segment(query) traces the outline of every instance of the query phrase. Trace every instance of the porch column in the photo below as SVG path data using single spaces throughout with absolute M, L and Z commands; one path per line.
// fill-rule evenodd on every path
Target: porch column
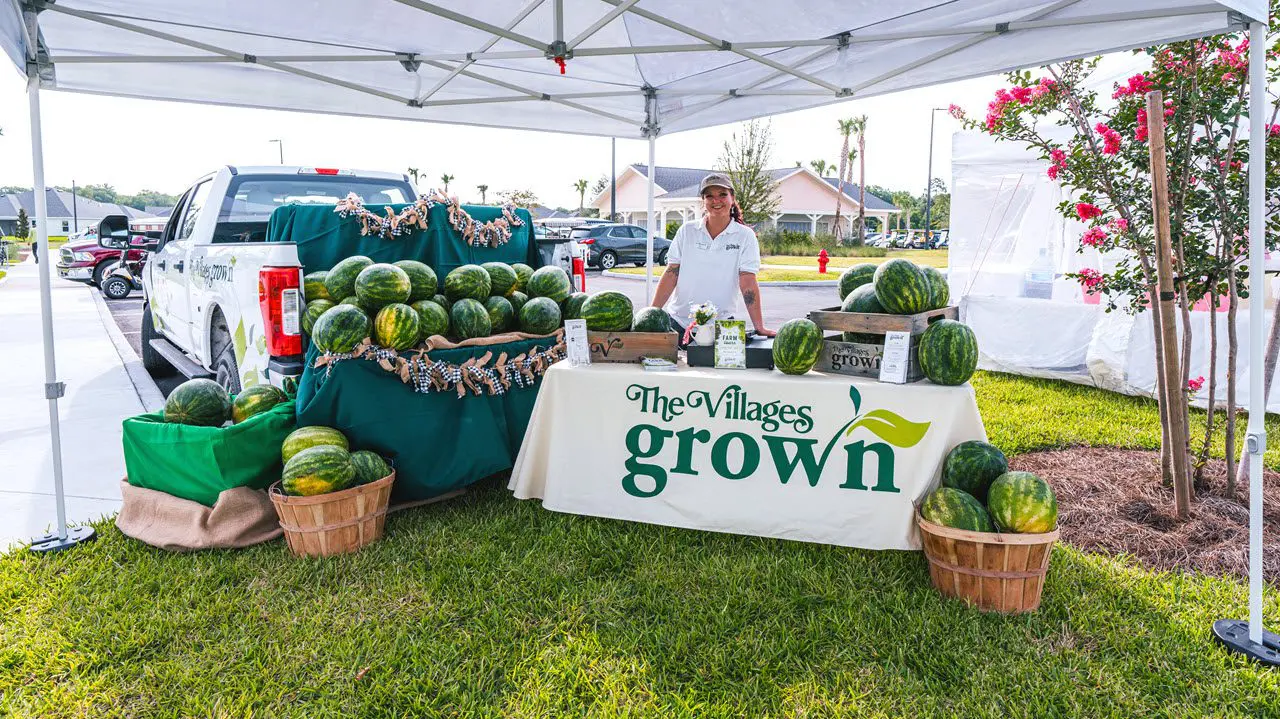
M 808 216 L 811 221 L 811 236 L 815 238 L 818 233 L 817 228 L 817 224 L 818 220 L 825 216 L 822 214 L 808 214 Z
M 772 215 L 772 225 L 775 230 L 779 229 L 778 228 L 778 222 L 782 215 L 781 213 Z

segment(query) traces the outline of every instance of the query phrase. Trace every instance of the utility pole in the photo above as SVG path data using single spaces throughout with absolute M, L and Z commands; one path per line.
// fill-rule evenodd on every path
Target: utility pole
M 283 139 L 273 139 L 268 142 L 274 143 L 278 143 L 279 155 L 279 162 L 282 166 L 284 164 L 283 157 Z
M 611 176 L 610 180 L 611 186 L 610 214 L 609 219 L 612 223 L 616 221 L 616 148 L 616 138 L 611 138 Z
M 78 233 L 78 216 L 76 192 L 76 186 L 73 178 L 72 185 L 73 217 L 73 233 Z
M 947 108 L 934 108 L 931 111 L 928 168 L 928 175 L 926 189 L 926 202 L 924 227 L 925 233 L 925 244 L 928 249 L 931 245 L 931 237 L 932 233 L 931 220 L 932 163 L 934 131 L 934 123 L 937 111 L 947 111 Z

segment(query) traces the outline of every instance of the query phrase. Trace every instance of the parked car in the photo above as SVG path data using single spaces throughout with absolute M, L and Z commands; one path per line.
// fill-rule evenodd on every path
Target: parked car
M 587 247 L 587 264 L 606 270 L 610 269 L 622 263 L 634 263 L 640 266 L 646 262 L 646 229 L 635 225 L 612 223 L 575 227 L 569 235 L 580 245 Z M 653 241 L 654 264 L 665 265 L 671 241 L 663 237 L 654 236 Z
M 117 264 L 121 256 L 121 251 L 117 249 L 110 249 L 99 246 L 96 232 L 89 238 L 69 241 L 60 248 L 59 260 L 56 266 L 59 277 L 67 280 L 89 284 L 96 287 L 101 287 L 102 281 L 108 270 Z M 129 249 L 129 261 L 139 260 L 144 253 L 141 248 Z

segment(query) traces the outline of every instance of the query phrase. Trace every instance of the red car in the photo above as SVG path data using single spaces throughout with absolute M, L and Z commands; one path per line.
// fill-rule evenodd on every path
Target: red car
M 121 254 L 119 250 L 103 248 L 98 245 L 96 233 L 91 231 L 82 238 L 68 242 L 62 246 L 56 267 L 59 277 L 68 280 L 87 283 L 99 288 L 106 272 L 118 262 Z M 130 249 L 129 261 L 139 260 L 146 253 L 140 249 Z

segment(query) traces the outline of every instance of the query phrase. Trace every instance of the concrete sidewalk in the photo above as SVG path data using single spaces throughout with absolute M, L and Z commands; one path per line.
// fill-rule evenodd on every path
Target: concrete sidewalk
M 119 334 L 95 288 L 59 279 L 55 269 L 51 284 L 58 381 L 66 383 L 66 395 L 59 401 L 67 522 L 81 523 L 117 512 L 121 503 L 119 483 L 125 472 L 121 444 L 121 423 L 124 418 L 147 411 L 125 365 L 134 358 L 126 343 L 123 357 L 111 332 Z M 0 477 L 0 552 L 56 527 L 56 518 L 48 407 L 43 390 L 44 374 L 38 266 L 31 261 L 5 268 L 9 275 L 0 288 Z M 145 403 L 154 404 L 154 397 L 146 396 Z M 56 254 L 45 255 L 56 262 Z

